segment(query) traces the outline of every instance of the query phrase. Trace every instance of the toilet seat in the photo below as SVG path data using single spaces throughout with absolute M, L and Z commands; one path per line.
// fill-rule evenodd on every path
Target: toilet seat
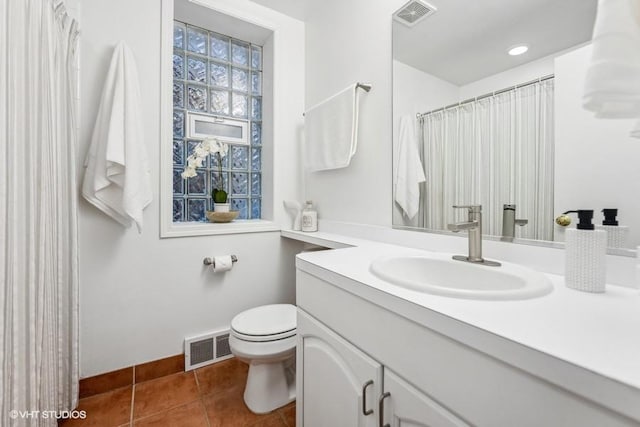
M 244 341 L 255 342 L 266 342 L 282 340 L 296 335 L 296 307 L 289 304 L 274 304 L 253 308 L 242 312 L 235 316 L 231 322 L 231 332 L 235 337 Z
M 233 336 L 244 341 L 253 342 L 267 342 L 276 341 L 284 339 L 295 336 L 297 332 L 295 328 L 294 330 L 284 332 L 279 334 L 269 335 L 259 335 L 261 336 L 242 334 L 234 330 L 231 331 Z

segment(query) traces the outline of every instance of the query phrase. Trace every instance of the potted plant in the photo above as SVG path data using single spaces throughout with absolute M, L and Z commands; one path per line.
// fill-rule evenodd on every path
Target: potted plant
M 222 160 L 226 155 L 228 151 L 228 145 L 213 138 L 206 138 L 195 147 L 192 154 L 187 159 L 187 165 L 181 176 L 185 179 L 196 176 L 197 174 L 196 168 L 201 167 L 205 158 L 209 155 L 215 154 L 218 159 L 218 168 L 220 179 L 220 185 L 223 185 L 222 170 Z M 214 204 L 214 212 L 229 212 L 229 205 L 226 191 L 222 188 L 217 188 L 212 190 L 211 194 Z
M 230 208 L 230 204 L 228 202 L 228 196 L 226 191 L 222 188 L 219 189 L 215 188 L 211 192 L 211 196 L 213 200 L 214 204 L 214 212 L 229 212 Z M 224 185 L 224 181 L 222 173 L 222 155 L 220 151 L 215 154 L 218 158 L 218 168 L 220 180 L 219 183 L 222 187 Z

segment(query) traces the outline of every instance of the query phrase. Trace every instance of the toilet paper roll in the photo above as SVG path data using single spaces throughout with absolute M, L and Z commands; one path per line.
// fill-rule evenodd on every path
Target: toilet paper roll
M 212 266 L 214 272 L 223 272 L 231 270 L 233 266 L 233 263 L 231 255 L 225 255 L 223 256 L 218 256 L 214 257 L 214 261 Z

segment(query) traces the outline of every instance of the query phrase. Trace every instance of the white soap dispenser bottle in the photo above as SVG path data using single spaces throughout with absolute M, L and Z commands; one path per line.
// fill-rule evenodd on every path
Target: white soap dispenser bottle
M 603 230 L 597 230 L 592 223 L 593 215 L 593 210 L 577 210 L 564 213 L 577 212 L 579 219 L 576 228 L 568 229 L 566 233 L 565 283 L 567 287 L 582 291 L 597 293 L 605 292 L 606 276 L 606 257 L 607 233 Z
M 609 209 L 603 209 L 604 219 L 601 225 L 596 225 L 596 229 L 601 229 L 607 232 L 607 247 L 612 248 L 625 248 L 626 246 L 630 230 L 628 226 L 621 226 L 616 218 L 618 214 L 618 209 Z
M 314 209 L 312 201 L 307 201 L 305 207 L 302 212 L 302 232 L 314 232 L 318 230 L 318 226 L 317 211 Z

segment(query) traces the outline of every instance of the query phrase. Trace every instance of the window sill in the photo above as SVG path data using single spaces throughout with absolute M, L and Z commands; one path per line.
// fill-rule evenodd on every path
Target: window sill
M 162 230 L 160 238 L 191 237 L 195 236 L 218 235 L 268 232 L 278 232 L 282 229 L 279 225 L 271 221 L 263 220 L 236 220 L 229 223 L 206 223 L 196 222 L 174 223 L 170 224 L 166 230 Z

